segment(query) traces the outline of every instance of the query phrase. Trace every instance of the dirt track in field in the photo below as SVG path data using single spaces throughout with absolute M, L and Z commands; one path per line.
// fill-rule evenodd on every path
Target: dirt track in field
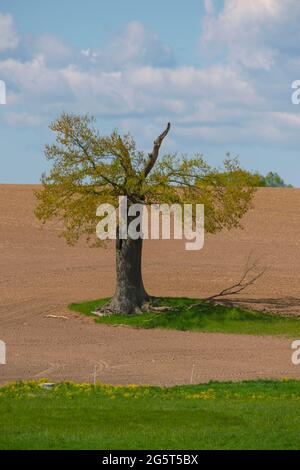
M 68 303 L 112 295 L 114 287 L 114 254 L 112 246 L 105 250 L 92 250 L 81 244 L 74 248 L 67 247 L 64 241 L 57 237 L 57 229 L 53 226 L 41 230 L 33 215 L 34 199 L 31 186 L 0 186 L 0 338 L 6 342 L 8 364 L 0 367 L 0 383 L 18 379 L 47 377 L 52 380 L 92 381 L 95 373 L 98 380 L 113 383 L 142 383 L 168 385 L 213 380 L 235 380 L 261 378 L 300 377 L 300 368 L 291 364 L 291 340 L 278 338 L 192 333 L 158 330 L 141 331 L 123 327 L 109 327 L 97 325 L 91 320 L 68 312 L 65 307 Z M 257 193 L 253 209 L 244 220 L 245 229 L 206 237 L 205 248 L 199 252 L 186 252 L 181 241 L 150 241 L 145 243 L 144 262 L 144 279 L 148 290 L 152 295 L 201 297 L 214 294 L 237 280 L 250 253 L 261 260 L 261 265 L 267 265 L 271 268 L 249 292 L 238 298 L 239 304 L 291 315 L 300 315 L 300 190 L 264 189 Z M 67 317 L 56 319 L 50 315 Z

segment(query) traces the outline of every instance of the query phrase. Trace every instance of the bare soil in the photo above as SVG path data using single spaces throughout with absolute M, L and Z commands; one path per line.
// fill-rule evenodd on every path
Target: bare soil
M 58 229 L 54 224 L 41 229 L 33 214 L 34 207 L 33 186 L 1 185 L 0 192 L 0 337 L 7 345 L 7 365 L 0 367 L 0 384 L 12 380 L 47 377 L 51 380 L 93 381 L 95 375 L 101 381 L 117 384 L 138 383 L 164 385 L 204 382 L 211 380 L 236 380 L 262 378 L 300 377 L 300 367 L 291 365 L 291 340 L 282 338 L 193 333 L 158 330 L 136 330 L 124 327 L 111 327 L 94 324 L 93 320 L 68 312 L 66 307 L 69 303 L 111 296 L 114 289 L 114 250 L 112 244 L 105 250 L 88 248 L 83 242 L 73 248 L 68 247 L 63 239 L 58 238 Z M 300 315 L 300 190 L 286 189 L 260 189 L 256 196 L 253 209 L 244 219 L 244 229 L 206 237 L 204 250 L 197 252 L 186 252 L 182 241 L 149 241 L 145 243 L 144 260 L 144 280 L 149 293 L 158 296 L 183 296 L 199 298 L 214 294 L 237 280 L 250 253 L 259 258 L 262 265 L 268 265 L 271 269 L 247 292 L 232 301 L 239 305 L 289 315 Z

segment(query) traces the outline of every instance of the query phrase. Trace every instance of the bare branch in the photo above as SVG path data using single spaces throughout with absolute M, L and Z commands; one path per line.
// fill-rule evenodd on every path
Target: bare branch
M 244 270 L 239 281 L 238 281 L 231 286 L 222 290 L 217 294 L 215 294 L 202 300 L 202 302 L 209 302 L 220 299 L 223 297 L 234 295 L 238 295 L 249 287 L 253 285 L 265 274 L 269 267 L 265 266 L 259 268 L 258 260 L 252 259 L 251 254 L 248 257 L 246 265 Z M 190 306 L 189 309 L 192 309 L 199 306 L 202 306 L 202 303 L 198 303 Z
M 169 132 L 171 126 L 170 122 L 169 124 L 168 122 L 167 127 L 164 131 L 154 142 L 153 151 L 149 154 L 149 158 L 144 171 L 145 177 L 147 177 L 153 168 L 157 160 L 159 153 L 160 148 L 163 141 Z

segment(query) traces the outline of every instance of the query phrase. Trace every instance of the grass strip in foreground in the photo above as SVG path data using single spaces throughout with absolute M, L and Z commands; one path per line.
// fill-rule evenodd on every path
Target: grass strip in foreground
M 175 449 L 300 449 L 300 382 L 286 380 L 279 382 L 265 381 L 234 383 L 212 383 L 204 385 L 164 388 L 132 385 L 127 387 L 121 386 L 64 383 L 56 385 L 53 390 L 43 390 L 38 382 L 13 383 L 0 389 L 0 449 L 137 449 L 149 450 L 154 449 L 170 450 Z

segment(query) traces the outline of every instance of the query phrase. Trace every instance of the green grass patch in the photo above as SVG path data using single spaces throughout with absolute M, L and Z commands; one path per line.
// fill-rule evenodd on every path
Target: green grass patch
M 204 385 L 164 388 L 144 386 L 119 386 L 64 383 L 57 384 L 52 391 L 43 390 L 37 382 L 16 383 L 0 388 L 0 449 L 143 449 L 147 450 L 156 449 L 300 449 L 300 382 L 287 380 L 281 382 L 265 381 L 234 383 L 212 383 Z
M 143 329 L 156 328 L 162 328 L 186 331 L 193 331 L 223 333 L 258 335 L 280 335 L 295 338 L 300 336 L 300 319 L 284 317 L 279 315 L 273 315 L 261 312 L 243 310 L 239 308 L 223 306 L 222 305 L 204 304 L 199 307 L 189 309 L 190 306 L 200 301 L 194 299 L 180 298 L 163 298 L 157 300 L 157 305 L 163 306 L 174 307 L 174 310 L 166 312 L 145 313 L 141 315 L 115 315 L 108 317 L 97 317 L 91 313 L 98 307 L 106 303 L 108 299 L 99 300 L 70 305 L 69 309 L 89 316 L 93 316 L 97 323 L 112 325 L 121 324 Z

